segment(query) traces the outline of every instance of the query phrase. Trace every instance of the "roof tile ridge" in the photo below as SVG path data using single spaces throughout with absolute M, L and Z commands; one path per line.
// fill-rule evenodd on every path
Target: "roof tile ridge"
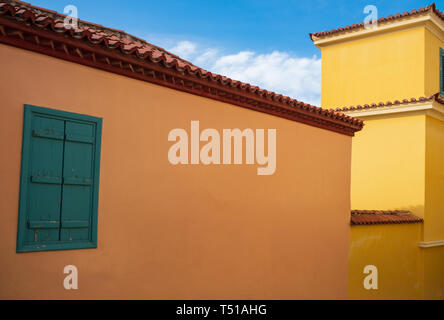
M 424 96 L 422 96 L 418 98 L 413 97 L 409 99 L 397 99 L 392 101 L 388 100 L 385 102 L 379 101 L 381 102 L 359 105 L 353 105 L 345 107 L 339 107 L 335 108 L 336 111 L 341 112 L 345 112 L 358 110 L 378 108 L 385 107 L 408 104 L 422 103 L 428 101 L 432 101 L 430 100 L 437 99 L 435 94 L 428 97 Z M 443 102 L 444 104 L 444 99 Z
M 13 18 L 22 23 L 30 24 L 31 23 L 43 29 L 48 28 L 56 33 L 69 35 L 75 39 L 80 40 L 86 39 L 91 43 L 95 45 L 102 45 L 107 49 L 118 50 L 127 55 L 132 54 L 139 58 L 151 61 L 151 62 L 162 65 L 168 68 L 174 68 L 178 71 L 205 79 L 209 79 L 222 85 L 236 88 L 247 91 L 254 94 L 259 98 L 288 107 L 310 113 L 310 117 L 321 123 L 328 119 L 330 119 L 332 125 L 339 125 L 347 127 L 353 131 L 359 131 L 363 126 L 363 121 L 332 109 L 328 110 L 290 98 L 274 92 L 259 88 L 259 87 L 228 78 L 228 77 L 213 73 L 200 68 L 191 63 L 165 51 L 154 45 L 148 44 L 145 46 L 141 46 L 137 43 L 128 42 L 126 43 L 114 35 L 107 34 L 101 30 L 82 26 L 77 29 L 67 29 L 60 19 L 56 19 L 44 13 L 37 12 L 31 7 L 27 6 L 25 2 L 20 1 L 20 5 L 16 6 L 10 3 L 19 3 L 18 0 L 0 0 L 0 16 L 10 15 Z M 287 113 L 292 111 L 283 109 L 281 112 Z
M 413 9 L 409 11 L 405 11 L 402 13 L 391 14 L 385 17 L 380 17 L 376 22 L 384 22 L 396 20 L 396 19 L 410 17 L 415 15 L 422 14 L 426 13 L 430 11 L 435 13 L 438 17 L 444 20 L 444 14 L 440 10 L 436 8 L 436 4 L 433 2 L 432 4 L 417 9 Z M 320 37 L 332 35 L 338 33 L 345 31 L 355 30 L 356 29 L 360 29 L 364 27 L 364 23 L 360 22 L 329 30 L 318 32 L 309 33 L 310 38 L 313 42 L 313 37 Z M 372 21 L 369 21 L 369 24 L 372 24 Z

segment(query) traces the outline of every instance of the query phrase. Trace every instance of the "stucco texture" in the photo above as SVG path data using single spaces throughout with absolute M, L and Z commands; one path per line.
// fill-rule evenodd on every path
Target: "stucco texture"
M 2 221 L 0 228 L 0 259 L 2 266 L 0 277 L 0 298 L 39 299 L 251 299 L 347 298 L 347 286 L 349 234 L 351 137 L 212 100 L 79 65 L 0 44 L 2 106 L 0 112 L 1 181 L 0 185 Z M 28 104 L 94 116 L 103 118 L 98 224 L 98 249 L 24 253 L 16 254 L 16 245 L 23 114 L 23 104 Z M 257 176 L 257 165 L 171 165 L 168 160 L 168 150 L 172 144 L 167 138 L 170 130 L 176 128 L 189 130 L 190 120 L 199 120 L 201 129 L 214 128 L 221 131 L 226 128 L 277 129 L 277 169 L 273 176 Z M 65 290 L 63 286 L 64 265 L 76 265 L 79 272 L 79 290 Z

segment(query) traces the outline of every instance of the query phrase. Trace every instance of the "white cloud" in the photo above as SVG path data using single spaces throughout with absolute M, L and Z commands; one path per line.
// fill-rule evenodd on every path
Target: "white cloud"
M 180 41 L 175 47 L 169 50 L 170 51 L 184 59 L 190 59 L 196 52 L 196 45 L 193 43 L 189 41 Z
M 253 52 L 247 51 L 243 51 L 233 55 L 228 55 L 220 57 L 215 63 L 215 67 L 218 68 L 223 68 L 228 67 L 235 70 L 236 69 L 240 67 L 244 67 L 247 63 L 251 62 L 251 58 L 256 54 Z
M 189 60 L 198 66 L 233 79 L 249 83 L 274 92 L 289 96 L 302 101 L 316 105 L 320 105 L 321 60 L 315 56 L 311 57 L 298 57 L 286 52 L 274 51 L 270 53 L 258 53 L 250 51 L 242 51 L 235 54 L 225 55 L 221 54 L 218 49 L 210 48 L 205 48 L 201 49 L 197 44 L 187 41 L 181 41 L 173 48 L 169 50 L 183 58 Z
M 194 63 L 198 66 L 203 66 L 213 62 L 217 59 L 217 56 L 219 52 L 217 49 L 213 48 L 207 48 L 209 49 L 205 49 L 204 52 L 196 57 L 193 62 Z

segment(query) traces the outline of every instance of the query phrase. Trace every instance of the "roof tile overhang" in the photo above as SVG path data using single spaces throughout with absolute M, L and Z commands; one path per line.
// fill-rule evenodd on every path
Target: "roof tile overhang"
M 377 20 L 377 27 L 370 20 L 368 29 L 363 22 L 342 27 L 326 31 L 311 33 L 309 34 L 310 38 L 317 46 L 338 41 L 343 38 L 346 39 L 359 36 L 363 36 L 377 32 L 382 32 L 404 27 L 416 21 L 416 23 L 433 23 L 443 30 L 444 20 L 444 15 L 441 11 L 437 9 L 435 3 L 432 3 L 431 5 L 417 9 L 414 9 L 409 12 L 398 13 L 394 15 L 390 15 L 386 17 L 382 17 Z M 431 27 L 431 30 L 437 29 Z
M 353 227 L 353 225 L 364 225 L 387 224 L 397 224 L 418 223 L 423 222 L 423 219 L 416 216 L 412 214 L 408 211 L 402 210 L 352 210 L 350 223 Z
M 423 97 L 406 99 L 398 100 L 383 102 L 367 104 L 345 107 L 339 107 L 334 110 L 341 112 L 347 112 L 351 111 L 364 110 L 382 108 L 397 106 L 401 105 L 418 104 L 435 101 L 439 103 L 444 105 L 444 99 L 437 93 L 427 97 Z
M 65 28 L 63 15 L 53 11 L 32 6 L 25 2 L 14 0 L 0 0 L 0 43 L 6 44 L 125 76 L 235 105 L 351 136 L 363 127 L 362 120 L 351 117 L 343 113 L 324 109 L 272 92 L 204 70 L 158 47 L 118 30 L 107 28 L 91 23 L 79 20 L 79 28 L 75 30 Z
M 412 114 L 425 114 L 444 121 L 444 98 L 440 96 L 439 92 L 428 97 L 424 97 L 405 99 L 383 102 L 359 105 L 355 106 L 343 107 L 334 109 L 338 112 L 342 112 L 348 115 L 364 119 L 372 117 L 378 117 L 393 114 L 407 113 Z

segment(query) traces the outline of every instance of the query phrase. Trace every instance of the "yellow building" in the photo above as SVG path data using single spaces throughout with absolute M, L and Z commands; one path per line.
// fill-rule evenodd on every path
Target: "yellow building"
M 442 66 L 444 62 L 444 16 L 434 5 L 383 18 L 369 25 L 359 24 L 330 31 L 311 34 L 311 38 L 322 53 L 322 108 L 334 108 L 364 120 L 366 129 L 357 134 L 352 147 L 351 207 L 355 209 L 390 210 L 405 210 L 420 218 L 413 224 L 405 224 L 404 215 L 396 212 L 376 212 L 372 215 L 367 213 L 368 225 L 354 224 L 352 219 L 349 273 L 349 299 L 444 299 L 444 101 L 442 97 L 444 84 Z M 378 271 L 378 288 L 367 290 L 362 283 L 367 275 L 363 272 L 365 265 L 375 265 Z M 391 223 L 382 222 L 387 215 L 399 220 Z

